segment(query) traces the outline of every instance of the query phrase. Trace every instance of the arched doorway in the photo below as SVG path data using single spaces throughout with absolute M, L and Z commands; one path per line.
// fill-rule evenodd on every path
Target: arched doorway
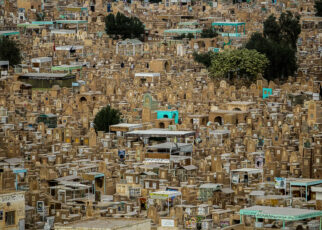
M 86 96 L 85 98 L 84 96 L 80 98 L 80 102 L 86 102 L 87 101 Z
M 170 68 L 170 66 L 168 62 L 166 61 L 164 64 L 164 68 L 166 72 L 169 72 Z
M 159 122 L 159 127 L 163 129 L 165 128 L 165 125 L 162 121 L 160 124 Z
M 218 125 L 222 125 L 222 117 L 221 116 L 217 116 L 216 118 L 215 116 L 214 122 L 216 122 L 220 124 Z

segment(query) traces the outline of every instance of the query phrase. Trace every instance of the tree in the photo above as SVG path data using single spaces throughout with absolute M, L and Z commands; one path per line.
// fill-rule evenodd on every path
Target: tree
M 21 56 L 19 46 L 15 41 L 10 39 L 6 37 L 2 37 L 1 39 L 0 37 L 0 60 L 4 60 L 9 61 L 10 65 L 13 66 L 19 64 L 21 61 Z
M 184 33 L 173 37 L 173 39 L 177 40 L 181 40 L 185 38 L 186 38 L 186 34 Z
M 120 38 L 124 39 L 131 38 L 137 38 L 141 40 L 142 40 L 143 36 L 142 36 L 145 32 L 145 28 L 142 22 L 136 17 L 128 17 L 119 12 L 115 15 L 111 14 L 105 17 L 105 27 L 106 33 L 115 39 L 119 39 Z
M 163 1 L 161 0 L 150 0 L 149 3 L 154 4 L 158 4 Z
M 263 54 L 265 54 L 270 62 L 264 73 L 264 77 L 268 80 L 281 79 L 281 80 L 285 79 L 296 71 L 297 67 L 296 60 L 296 50 L 291 47 L 283 42 L 279 43 L 265 38 L 259 33 L 254 33 L 251 37 L 247 44 L 246 43 L 246 48 L 250 49 L 254 49 Z
M 46 13 L 36 13 L 36 20 L 39 21 L 44 21 L 46 15 L 44 14 Z
M 221 79 L 232 80 L 236 76 L 239 78 L 243 79 L 246 83 L 254 81 L 257 77 L 259 73 L 263 73 L 269 62 L 265 55 L 260 53 L 255 50 L 243 49 L 238 49 L 234 50 L 230 50 L 219 53 L 214 53 L 211 60 L 211 65 L 209 69 L 211 78 L 216 79 Z
M 316 16 L 321 17 L 322 17 L 322 0 L 316 0 L 315 3 L 314 8 L 315 6 L 316 12 Z
M 101 109 L 96 115 L 94 121 L 94 127 L 96 132 L 98 131 L 102 131 L 109 132 L 109 126 L 111 125 L 118 124 L 120 121 L 121 114 L 119 110 L 114 109 L 109 106 L 111 105 L 107 105 L 107 106 Z
M 281 29 L 281 41 L 291 45 L 295 50 L 298 47 L 296 46 L 298 38 L 301 32 L 300 17 L 299 15 L 294 15 L 289 11 L 285 12 L 287 13 L 282 13 L 279 19 L 279 25 Z
M 218 36 L 218 34 L 215 29 L 211 28 L 207 29 L 205 27 L 202 31 L 201 36 L 203 38 L 213 38 Z
M 280 26 L 276 20 L 276 18 L 274 15 L 270 15 L 264 22 L 264 26 L 263 33 L 264 37 L 270 39 L 274 41 L 279 42 L 281 37 L 280 36 L 281 30 Z
M 187 36 L 188 39 L 190 40 L 194 38 L 194 35 L 192 33 L 188 33 Z
M 271 15 L 265 20 L 263 33 L 264 37 L 273 41 L 278 42 L 283 42 L 290 45 L 294 48 L 296 48 L 296 44 L 298 37 L 301 32 L 301 27 L 299 23 L 300 21 L 300 16 L 298 15 L 293 15 L 289 10 L 285 13 L 283 12 L 280 17 L 278 21 L 276 19 L 274 15 Z
M 203 64 L 206 68 L 209 68 L 211 64 L 211 60 L 213 53 L 214 52 L 210 51 L 208 52 L 199 54 L 195 52 L 193 54 L 194 60 L 199 63 Z
M 296 58 L 297 44 L 298 37 L 301 32 L 301 27 L 299 23 L 300 18 L 298 15 L 294 15 L 288 11 L 286 13 L 282 13 L 278 21 L 272 14 L 265 20 L 264 25 L 263 34 L 259 33 L 254 33 L 250 39 L 247 43 L 245 47 L 248 49 L 254 49 L 263 54 L 269 59 L 270 63 L 265 71 L 264 76 L 267 80 L 281 79 L 282 80 L 286 79 L 289 76 L 293 75 L 297 68 Z

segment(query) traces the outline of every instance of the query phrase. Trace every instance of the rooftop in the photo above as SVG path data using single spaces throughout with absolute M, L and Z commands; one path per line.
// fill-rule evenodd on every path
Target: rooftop
M 124 123 L 121 123 L 113 125 L 109 126 L 111 127 L 120 127 L 124 128 L 122 127 L 127 128 L 137 128 L 142 127 L 142 124 L 138 124 Z
M 195 131 L 171 131 L 164 129 L 150 129 L 148 130 L 141 130 L 133 131 L 125 133 L 125 136 L 129 136 L 144 137 L 179 137 L 177 136 L 184 137 L 193 136 L 195 135 Z
M 102 219 L 95 219 L 79 221 L 69 224 L 63 226 L 64 229 L 70 229 L 81 228 L 85 229 L 87 228 L 92 230 L 97 229 L 115 229 L 129 227 L 135 224 L 136 224 L 148 222 L 151 220 L 144 219 L 146 220 L 141 219 L 137 219 L 117 218 L 106 218 Z
M 25 78 L 42 79 L 51 79 L 68 78 L 73 78 L 74 76 L 67 74 L 51 73 L 25 73 L 27 74 L 20 75 L 20 77 Z
M 296 208 L 282 207 L 259 206 L 252 206 L 252 207 L 241 209 L 240 212 L 241 215 L 247 215 L 256 216 L 256 218 L 276 219 L 279 220 L 300 220 L 305 219 L 322 216 L 322 211 L 303 209 Z

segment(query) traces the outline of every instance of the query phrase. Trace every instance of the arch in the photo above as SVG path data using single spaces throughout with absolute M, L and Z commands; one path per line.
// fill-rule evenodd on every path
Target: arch
M 162 116 L 164 117 L 162 118 L 168 118 L 168 115 L 166 114 Z
M 80 102 L 86 102 L 87 101 L 86 96 L 85 98 L 84 96 L 80 98 Z
M 222 125 L 223 121 L 222 117 L 221 116 L 217 116 L 216 118 L 215 116 L 214 122 L 216 122 L 220 124 L 218 125 Z
M 201 120 L 202 125 L 206 125 L 207 121 L 206 123 L 206 118 L 202 118 L 202 122 Z
M 165 128 L 165 124 L 162 122 L 159 123 L 159 128 Z
M 296 228 L 296 230 L 303 230 L 304 229 L 302 225 L 298 225 Z
M 234 111 L 241 111 L 241 109 L 237 107 L 232 110 Z
M 200 48 L 205 48 L 206 46 L 204 41 L 199 41 L 198 44 Z
M 170 65 L 167 60 L 164 64 L 164 68 L 166 72 L 169 72 L 170 70 Z

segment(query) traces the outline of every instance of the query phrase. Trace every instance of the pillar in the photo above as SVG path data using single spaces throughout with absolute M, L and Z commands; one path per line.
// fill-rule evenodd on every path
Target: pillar
M 104 176 L 104 196 L 106 193 L 106 182 L 105 173 Z
M 19 174 L 15 173 L 16 178 L 15 181 L 15 187 L 17 191 L 18 189 L 18 175 Z

